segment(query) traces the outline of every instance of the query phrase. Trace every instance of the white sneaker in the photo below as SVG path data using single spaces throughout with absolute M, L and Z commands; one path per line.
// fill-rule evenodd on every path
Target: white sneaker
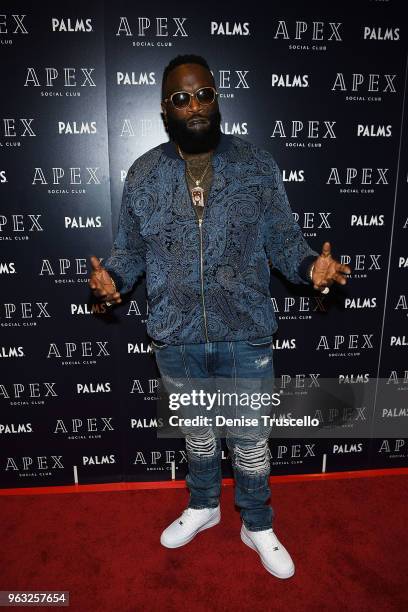
M 183 546 L 192 540 L 199 532 L 214 526 L 221 521 L 220 504 L 215 508 L 204 508 L 202 509 L 188 508 L 183 511 L 182 515 L 170 524 L 162 533 L 160 539 L 161 544 L 168 548 L 175 548 Z
M 258 552 L 262 563 L 267 571 L 276 577 L 283 579 L 291 577 L 295 572 L 295 566 L 288 552 L 279 541 L 272 528 L 260 531 L 250 531 L 242 523 L 241 534 L 241 540 L 248 546 Z

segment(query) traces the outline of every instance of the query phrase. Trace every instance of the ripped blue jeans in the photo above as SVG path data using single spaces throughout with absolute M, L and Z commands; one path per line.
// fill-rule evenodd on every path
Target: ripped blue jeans
M 221 445 L 219 427 L 215 436 L 213 424 L 216 416 L 222 413 L 228 421 L 225 426 L 225 439 L 231 458 L 235 481 L 235 501 L 245 526 L 253 532 L 271 528 L 274 515 L 273 509 L 269 502 L 271 494 L 269 485 L 270 463 L 268 442 L 270 430 L 262 415 L 268 416 L 273 408 L 259 406 L 259 402 L 245 403 L 245 396 L 258 399 L 261 393 L 273 393 L 274 373 L 272 335 L 260 338 L 238 341 L 223 341 L 195 344 L 169 345 L 152 339 L 151 344 L 159 370 L 162 384 L 168 394 L 187 390 L 189 381 L 201 381 L 201 388 L 214 393 L 221 388 L 234 391 L 240 399 L 221 409 L 219 405 L 211 410 L 207 407 L 196 408 L 195 415 L 207 416 L 213 423 L 195 427 L 183 426 L 179 427 L 185 437 L 188 465 L 186 480 L 190 493 L 189 507 L 196 508 L 214 507 L 218 506 L 221 490 Z M 186 409 L 180 409 L 178 414 L 186 414 Z

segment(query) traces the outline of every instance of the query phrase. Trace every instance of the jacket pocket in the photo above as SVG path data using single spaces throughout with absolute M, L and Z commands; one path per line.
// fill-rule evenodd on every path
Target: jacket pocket
M 267 336 L 248 340 L 244 340 L 245 343 L 250 346 L 255 347 L 266 347 L 272 344 L 273 340 L 273 336 L 272 335 Z
M 165 348 L 169 346 L 167 343 L 164 343 L 160 341 L 154 340 L 152 338 L 151 343 L 153 350 L 160 350 Z

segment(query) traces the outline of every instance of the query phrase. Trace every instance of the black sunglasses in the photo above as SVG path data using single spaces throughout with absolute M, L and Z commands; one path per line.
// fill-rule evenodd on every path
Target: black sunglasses
M 197 100 L 201 105 L 205 106 L 209 105 L 213 103 L 218 93 L 215 88 L 207 86 L 209 87 L 203 87 L 192 93 L 185 91 L 181 91 L 175 92 L 170 96 L 163 101 L 165 102 L 170 99 L 175 108 L 180 109 L 187 108 L 191 103 L 192 98 L 195 96 Z

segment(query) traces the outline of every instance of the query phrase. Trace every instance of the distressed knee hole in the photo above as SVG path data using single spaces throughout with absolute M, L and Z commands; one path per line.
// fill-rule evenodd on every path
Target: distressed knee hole
M 186 446 L 187 452 L 194 455 L 203 456 L 214 456 L 216 449 L 216 440 L 212 432 L 210 432 L 204 436 L 200 436 L 186 435 Z
M 243 447 L 236 445 L 234 449 L 235 463 L 237 467 L 244 471 L 252 473 L 262 473 L 270 470 L 270 466 L 268 452 L 268 440 L 260 440 L 255 446 L 249 447 Z
M 168 375 L 167 374 L 163 374 L 162 377 L 165 381 L 166 380 L 172 384 L 177 387 L 183 387 L 184 385 L 184 383 L 179 381 L 179 380 L 174 379 Z
M 255 363 L 257 368 L 266 367 L 271 360 L 271 357 L 269 356 L 265 356 L 255 360 Z

